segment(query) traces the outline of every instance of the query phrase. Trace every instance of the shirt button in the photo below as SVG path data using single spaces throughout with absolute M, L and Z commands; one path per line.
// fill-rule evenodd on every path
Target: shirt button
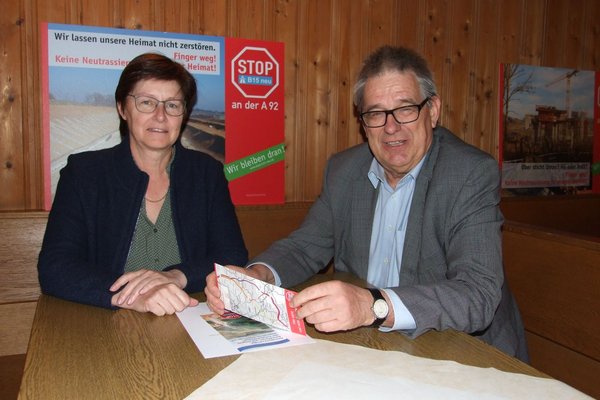
M 153 229 L 154 233 L 157 233 L 158 230 L 159 229 L 155 228 Z

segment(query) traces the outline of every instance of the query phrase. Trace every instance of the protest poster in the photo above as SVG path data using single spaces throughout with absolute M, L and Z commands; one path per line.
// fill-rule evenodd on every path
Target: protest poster
M 284 202 L 284 120 L 283 43 L 211 36 L 47 23 L 43 23 L 40 30 L 42 37 L 42 113 L 45 196 L 45 208 L 50 209 L 60 170 L 65 165 L 70 154 L 114 146 L 120 142 L 118 114 L 115 107 L 114 94 L 121 71 L 131 59 L 145 52 L 160 53 L 184 65 L 197 81 L 198 99 L 181 140 L 185 147 L 204 152 L 223 163 L 234 204 L 275 204 Z

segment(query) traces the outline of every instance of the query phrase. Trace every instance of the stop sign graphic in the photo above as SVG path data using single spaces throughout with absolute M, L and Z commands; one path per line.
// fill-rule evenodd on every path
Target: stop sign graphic
M 254 47 L 246 46 L 232 59 L 231 64 L 232 71 L 231 78 L 233 84 L 245 98 L 266 98 L 279 86 L 279 65 L 275 58 L 271 55 L 267 49 L 259 47 Z

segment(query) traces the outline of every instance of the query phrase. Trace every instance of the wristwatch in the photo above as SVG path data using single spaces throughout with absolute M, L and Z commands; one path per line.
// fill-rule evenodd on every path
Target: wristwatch
M 371 293 L 374 299 L 372 309 L 376 319 L 371 326 L 376 327 L 381 326 L 387 317 L 389 313 L 389 306 L 379 289 L 367 288 Z

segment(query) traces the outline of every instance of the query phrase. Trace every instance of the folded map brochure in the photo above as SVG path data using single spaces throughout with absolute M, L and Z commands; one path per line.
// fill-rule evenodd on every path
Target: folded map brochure
M 238 351 L 242 352 L 261 347 L 280 345 L 289 342 L 289 339 L 281 336 L 273 329 L 267 325 L 258 321 L 247 318 L 232 312 L 227 312 L 221 316 L 214 314 L 205 314 L 201 316 L 208 324 L 232 344 Z
M 279 348 L 314 343 L 315 341 L 307 335 L 303 320 L 297 318 L 295 310 L 289 303 L 296 293 L 250 277 L 223 266 L 214 264 L 222 299 L 228 311 L 221 315 L 214 313 L 205 302 L 193 307 L 188 307 L 176 315 L 204 357 L 211 358 L 269 349 Z
M 188 307 L 177 314 L 180 321 L 197 347 L 205 358 L 219 357 L 269 349 L 275 349 L 312 343 L 316 342 L 307 335 L 299 334 L 284 330 L 276 329 L 261 322 L 245 317 L 233 312 L 227 312 L 223 315 L 219 315 L 211 311 L 206 302 L 203 302 L 194 307 Z
M 251 277 L 221 265 L 215 263 L 215 269 L 222 300 L 226 309 L 232 312 L 263 323 L 273 328 L 298 334 L 306 335 L 304 320 L 297 318 L 295 309 L 290 305 L 290 301 L 296 293 Z

